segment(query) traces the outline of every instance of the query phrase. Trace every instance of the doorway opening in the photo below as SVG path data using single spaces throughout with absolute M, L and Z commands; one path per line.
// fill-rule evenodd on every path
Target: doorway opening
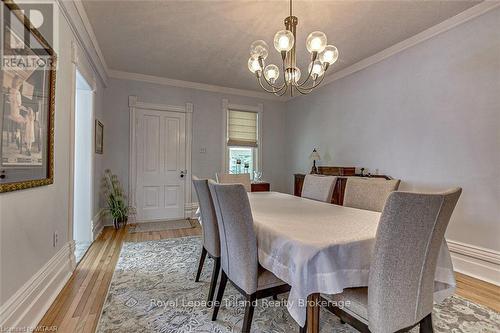
M 77 69 L 76 74 L 75 99 L 75 123 L 74 125 L 75 131 L 74 164 L 73 203 L 73 238 L 75 242 L 75 255 L 77 264 L 81 260 L 93 241 L 92 226 L 93 191 L 92 187 L 93 177 L 93 142 L 92 138 L 93 128 L 93 94 L 92 89 L 88 83 Z

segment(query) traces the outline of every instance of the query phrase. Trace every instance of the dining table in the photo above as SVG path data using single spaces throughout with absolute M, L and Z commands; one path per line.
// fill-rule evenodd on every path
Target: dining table
M 307 332 L 314 333 L 319 332 L 320 294 L 339 294 L 346 288 L 367 287 L 372 253 L 375 245 L 376 235 L 381 213 L 377 212 L 341 206 L 312 200 L 278 192 L 257 192 L 248 194 L 252 212 L 257 239 L 259 263 L 263 267 L 291 286 L 286 305 L 291 316 L 302 328 L 307 323 Z M 436 267 L 434 301 L 439 302 L 453 294 L 456 285 L 450 253 L 445 240 L 443 240 Z

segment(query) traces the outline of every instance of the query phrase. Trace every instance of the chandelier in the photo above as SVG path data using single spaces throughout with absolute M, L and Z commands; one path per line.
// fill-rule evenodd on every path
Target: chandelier
M 248 67 L 251 72 L 255 74 L 260 86 L 266 91 L 274 94 L 278 96 L 284 96 L 289 90 L 292 97 L 295 90 L 302 94 L 307 94 L 320 85 L 328 68 L 338 60 L 339 53 L 336 47 L 332 45 L 327 45 L 327 38 L 325 33 L 319 31 L 315 31 L 309 34 L 306 40 L 306 45 L 307 49 L 311 54 L 311 60 L 308 69 L 307 76 L 300 82 L 301 72 L 296 63 L 296 30 L 298 23 L 298 18 L 292 14 L 292 0 L 290 0 L 290 15 L 284 20 L 285 30 L 278 31 L 275 35 L 274 40 L 274 46 L 277 51 L 280 52 L 283 64 L 282 69 L 284 74 L 282 83 L 277 82 L 280 75 L 280 71 L 277 65 L 271 64 L 265 66 L 265 60 L 268 56 L 269 48 L 267 44 L 264 40 L 258 40 L 253 42 L 250 47 L 250 53 L 251 57 L 248 61 Z

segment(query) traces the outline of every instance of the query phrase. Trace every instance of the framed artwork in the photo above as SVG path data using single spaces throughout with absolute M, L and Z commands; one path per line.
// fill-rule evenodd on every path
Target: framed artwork
M 0 192 L 13 191 L 52 184 L 54 177 L 54 128 L 56 75 L 55 71 L 56 63 L 56 54 L 52 48 L 15 3 L 9 0 L 1 0 L 1 10 L 2 15 L 0 40 L 1 51 L 1 61 L 0 128 L 1 132 L 0 141 Z
M 95 122 L 95 153 L 99 154 L 103 154 L 103 125 L 100 121 L 96 119 Z

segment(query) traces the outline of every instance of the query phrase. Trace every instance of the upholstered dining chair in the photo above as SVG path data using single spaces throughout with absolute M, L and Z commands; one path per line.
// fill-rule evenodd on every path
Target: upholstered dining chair
M 210 287 L 208 295 L 208 300 L 207 305 L 210 306 L 213 300 L 214 295 L 220 269 L 220 241 L 217 220 L 214 206 L 208 185 L 209 180 L 205 179 L 198 179 L 197 177 L 193 177 L 193 183 L 198 199 L 200 211 L 200 216 L 203 233 L 203 244 L 196 276 L 195 281 L 198 282 L 200 277 L 205 260 L 207 255 L 214 260 L 214 265 Z
M 251 183 L 250 174 L 245 173 L 243 174 L 233 174 L 221 173 L 217 173 L 216 175 L 218 183 L 229 184 L 243 184 L 247 192 L 251 192 Z
M 222 267 L 221 278 L 214 306 L 212 321 L 216 320 L 225 289 L 228 280 L 234 285 L 237 290 L 246 297 L 246 308 L 241 332 L 249 333 L 251 325 L 254 309 L 255 300 L 284 293 L 290 291 L 290 286 L 278 278 L 272 273 L 259 265 L 257 249 L 257 239 L 254 229 L 251 209 L 247 194 L 243 185 L 239 184 L 214 184 L 210 183 L 209 186 L 216 212 L 221 242 L 221 261 Z
M 301 196 L 302 197 L 314 200 L 330 203 L 331 201 L 337 178 L 336 176 L 327 176 L 321 175 L 307 174 L 304 180 L 302 189 Z
M 390 193 L 398 190 L 401 181 L 393 179 L 389 180 L 378 178 L 348 177 L 345 189 L 343 205 L 349 207 L 381 212 Z
M 387 333 L 407 330 L 419 324 L 420 333 L 433 332 L 432 320 L 434 281 L 437 260 L 448 223 L 461 193 L 461 187 L 439 194 L 432 194 L 401 192 L 394 192 L 389 195 L 380 219 L 369 274 L 368 288 L 346 288 L 341 294 L 322 296 L 329 301 L 349 301 L 350 306 L 342 309 L 328 305 L 328 309 L 340 317 L 343 322 L 348 322 L 361 332 Z

